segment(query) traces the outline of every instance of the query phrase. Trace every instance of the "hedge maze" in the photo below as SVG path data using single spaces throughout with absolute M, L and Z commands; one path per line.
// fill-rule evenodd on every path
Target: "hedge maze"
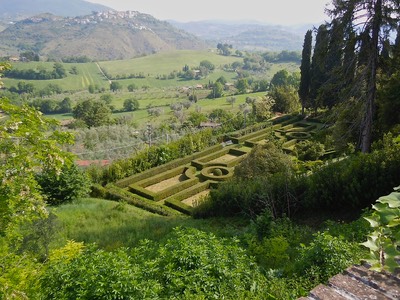
M 285 116 L 273 120 L 271 124 L 260 130 L 246 134 L 235 133 L 227 137 L 226 142 L 209 148 L 205 150 L 183 158 L 172 161 L 163 165 L 129 177 L 119 181 L 114 184 L 106 186 L 104 192 L 108 198 L 124 200 L 131 204 L 162 215 L 169 215 L 177 213 L 191 214 L 193 208 L 202 196 L 207 195 L 209 190 L 224 181 L 232 177 L 234 172 L 234 167 L 242 161 L 255 145 L 265 143 L 273 136 L 283 141 L 283 151 L 290 153 L 297 142 L 310 138 L 316 131 L 322 129 L 322 124 L 315 120 L 304 120 L 297 116 Z

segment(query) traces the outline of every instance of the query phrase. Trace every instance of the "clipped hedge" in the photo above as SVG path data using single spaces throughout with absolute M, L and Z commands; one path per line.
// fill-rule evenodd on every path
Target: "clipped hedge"
M 187 168 L 188 167 L 182 166 L 175 168 L 151 177 L 149 177 L 135 183 L 136 186 L 147 187 L 154 184 L 158 183 L 176 176 L 180 174 L 184 174 L 184 173 Z
M 122 188 L 126 187 L 132 184 L 145 179 L 159 174 L 177 167 L 188 164 L 193 160 L 216 151 L 222 149 L 222 145 L 219 144 L 214 146 L 210 147 L 203 151 L 195 153 L 196 154 L 189 155 L 183 158 L 177 159 L 165 164 L 155 167 L 143 172 L 125 178 L 116 182 L 116 185 Z
M 161 191 L 157 192 L 153 192 L 135 184 L 130 185 L 129 188 L 130 192 L 135 193 L 141 196 L 154 201 L 159 201 L 164 199 L 172 195 L 188 188 L 198 183 L 199 182 L 199 178 L 195 177 L 196 178 L 189 179 L 169 187 Z
M 256 137 L 262 134 L 272 133 L 272 127 L 270 127 L 272 126 L 268 127 L 258 131 L 250 133 L 249 134 L 238 137 L 232 137 L 231 139 L 234 144 L 239 144 L 245 141 Z
M 193 196 L 211 187 L 211 182 L 209 181 L 205 181 L 207 182 L 198 183 L 198 184 L 187 189 L 170 197 L 166 199 L 165 200 L 165 205 L 166 205 L 183 213 L 190 215 L 192 215 L 194 208 L 181 202 L 183 200 Z
M 261 141 L 267 139 L 265 138 L 269 137 L 269 134 L 264 134 L 260 135 L 251 139 L 245 141 L 244 144 L 245 146 L 253 148 L 251 147 L 253 147 Z
M 149 212 L 164 216 L 170 216 L 177 215 L 178 212 L 165 206 L 164 206 L 152 201 L 131 193 L 112 184 L 106 186 L 107 191 L 106 198 L 112 200 L 120 201 L 122 200 L 129 204 L 134 206 L 145 210 Z
M 99 184 L 93 184 L 91 187 L 90 196 L 96 198 L 105 198 L 107 193 L 107 189 Z
M 224 167 L 218 166 L 211 166 L 204 168 L 201 172 L 201 176 L 204 180 L 221 181 L 225 181 L 229 179 L 230 178 L 232 178 L 234 173 L 233 170 Z M 212 172 L 216 170 L 220 170 L 221 174 L 222 175 L 219 174 L 217 175 Z
M 194 208 L 188 205 L 187 205 L 176 199 L 172 198 L 172 199 L 165 200 L 165 205 L 171 208 L 188 215 L 192 215 Z
M 293 139 L 288 141 L 284 143 L 283 142 L 282 148 L 283 150 L 287 152 L 287 151 L 290 152 L 292 151 L 294 146 L 297 143 L 297 139 Z
M 196 177 L 196 173 L 197 169 L 194 167 L 192 166 L 188 166 L 190 167 L 187 167 L 184 173 L 185 177 L 188 179 L 192 179 Z
M 206 167 L 216 165 L 224 166 L 225 167 L 230 167 L 228 168 L 235 166 L 244 159 L 247 154 L 247 152 L 241 150 L 236 148 L 228 147 L 226 148 L 221 150 L 204 157 L 201 158 L 197 160 L 193 160 L 192 162 L 192 166 L 196 167 L 197 169 L 201 170 Z M 211 163 L 209 162 L 220 157 L 227 154 L 230 154 L 239 156 L 237 158 L 225 163 Z

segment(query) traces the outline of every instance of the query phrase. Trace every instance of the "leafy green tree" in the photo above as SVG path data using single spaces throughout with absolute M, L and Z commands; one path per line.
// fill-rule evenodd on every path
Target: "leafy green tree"
M 68 97 L 65 97 L 59 104 L 58 111 L 61 113 L 68 113 L 72 112 L 72 108 L 73 104 L 72 100 Z
M 228 97 L 226 100 L 226 101 L 229 105 L 230 103 L 233 109 L 233 106 L 236 101 L 236 97 Z
M 108 106 L 109 105 L 112 103 L 113 99 L 113 95 L 109 94 L 111 93 L 108 93 L 104 94 L 100 96 L 100 100 L 105 102 Z
M 132 92 L 138 89 L 139 88 L 135 85 L 137 84 L 132 83 L 130 84 L 129 84 L 127 88 L 129 92 Z
M 232 45 L 219 43 L 217 45 L 217 49 L 221 55 L 227 56 L 231 55 L 231 53 Z
M 96 91 L 97 90 L 95 85 L 94 84 L 90 84 L 88 87 L 88 91 L 90 94 L 94 94 Z
M 272 108 L 274 105 L 274 101 L 271 97 L 267 96 L 263 96 L 265 97 L 257 98 L 255 102 L 252 103 L 253 114 L 255 117 L 257 121 L 264 121 L 269 119 L 272 115 Z
M 112 81 L 110 84 L 110 89 L 112 92 L 116 92 L 122 89 L 122 86 L 120 82 L 116 81 Z
M 223 76 L 221 76 L 215 81 L 220 83 L 224 86 L 227 82 L 227 81 L 225 77 Z
M 215 69 L 215 65 L 210 62 L 211 61 L 206 60 L 202 60 L 200 63 L 200 67 L 203 67 L 209 70 L 209 71 L 213 71 Z
M 213 85 L 211 93 L 208 96 L 208 98 L 212 98 L 212 99 L 221 97 L 223 94 L 223 85 L 219 82 L 215 82 Z
M 96 127 L 109 124 L 111 116 L 111 111 L 109 107 L 105 103 L 98 101 L 89 100 L 85 100 L 85 101 L 78 103 L 73 110 L 73 118 L 83 120 L 89 128 Z
M 242 163 L 235 168 L 235 176 L 242 179 L 251 179 L 257 177 L 269 177 L 274 174 L 279 173 L 290 173 L 293 168 L 293 164 L 289 156 L 284 153 L 282 149 L 272 142 L 268 142 L 267 144 L 255 146 L 250 153 L 242 162 Z
M 192 125 L 197 127 L 200 126 L 201 122 L 204 122 L 208 120 L 206 116 L 206 115 L 202 114 L 204 113 L 193 111 L 195 112 L 190 112 L 188 117 L 188 121 L 192 123 Z
M 55 80 L 56 79 L 63 78 L 67 76 L 67 72 L 64 67 L 63 64 L 59 63 L 54 63 L 53 68 L 53 72 Z
M 274 85 L 269 93 L 269 96 L 274 99 L 273 111 L 277 112 L 288 113 L 292 113 L 298 111 L 300 106 L 300 102 L 299 98 L 298 91 L 294 86 L 288 85 L 283 86 L 277 86 L 276 88 Z
M 40 112 L 28 106 L 18 107 L 9 104 L 7 100 L 3 98 L 0 102 L 0 109 L 7 117 L 1 120 L 0 133 L 1 164 L 0 175 L 0 234 L 12 234 L 19 224 L 39 218 L 46 217 L 47 212 L 35 178 L 35 173 L 44 168 L 51 168 L 60 173 L 63 165 L 69 162 L 71 157 L 60 149 L 62 144 L 72 143 L 72 138 L 70 134 L 57 131 L 49 131 L 57 122 L 43 117 Z
M 123 106 L 125 111 L 135 111 L 139 109 L 139 104 L 138 100 L 131 98 L 129 98 L 124 101 Z
M 33 84 L 32 83 L 28 83 L 21 81 L 17 84 L 18 89 L 18 93 L 20 94 L 24 94 L 24 93 L 28 94 L 32 94 L 35 90 L 35 88 Z
M 246 78 L 242 78 L 238 80 L 235 85 L 238 90 L 239 93 L 242 94 L 246 93 L 249 88 L 249 84 L 247 79 Z
M 71 164 L 70 166 L 64 165 L 60 171 L 53 168 L 46 168 L 36 175 L 36 179 L 40 186 L 41 191 L 45 197 L 46 203 L 53 205 L 58 205 L 63 203 L 70 202 L 80 197 L 86 196 L 89 191 L 90 182 L 86 174 L 79 169 L 75 164 Z
M 300 69 L 301 77 L 299 91 L 298 91 L 300 99 L 302 106 L 302 115 L 304 115 L 305 109 L 309 107 L 309 97 L 310 89 L 311 73 L 310 75 L 311 69 L 311 63 L 312 41 L 312 31 L 308 30 L 305 36 L 304 41 L 302 53 L 302 57 Z

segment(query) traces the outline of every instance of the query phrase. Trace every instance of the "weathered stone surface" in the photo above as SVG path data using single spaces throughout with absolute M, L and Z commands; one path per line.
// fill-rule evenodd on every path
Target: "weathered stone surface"
M 373 272 L 362 266 L 354 266 L 349 268 L 344 272 L 346 273 L 362 282 L 367 285 L 385 294 L 390 298 L 396 299 L 400 299 L 400 278 L 384 273 Z
M 341 274 L 338 274 L 329 280 L 329 286 L 335 287 L 335 289 L 342 293 L 351 297 L 362 300 L 367 299 L 389 299 L 385 295 L 369 286 L 364 284 L 362 281 L 358 281 L 356 278 Z
M 399 274 L 391 275 L 393 274 L 373 272 L 362 266 L 352 266 L 342 273 L 332 277 L 327 285 L 319 285 L 311 291 L 307 297 L 300 298 L 300 300 L 334 300 L 338 299 L 359 300 L 371 300 L 369 299 L 384 300 L 389 299 L 393 300 L 400 299 L 400 278 Z
M 338 300 L 342 300 L 349 299 L 337 293 L 333 288 L 324 285 L 320 285 L 311 291 L 309 298 L 311 297 L 311 299 L 323 299 Z

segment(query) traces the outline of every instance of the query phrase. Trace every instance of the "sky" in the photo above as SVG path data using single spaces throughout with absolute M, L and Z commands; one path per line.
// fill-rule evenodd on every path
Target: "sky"
M 183 22 L 205 20 L 236 20 L 257 21 L 265 23 L 285 25 L 308 24 L 320 23 L 328 18 L 324 12 L 326 4 L 331 0 L 223 0 L 129 0 L 86 0 L 86 1 L 105 5 L 114 9 L 122 11 L 131 10 L 149 14 L 160 20 L 174 20 Z

